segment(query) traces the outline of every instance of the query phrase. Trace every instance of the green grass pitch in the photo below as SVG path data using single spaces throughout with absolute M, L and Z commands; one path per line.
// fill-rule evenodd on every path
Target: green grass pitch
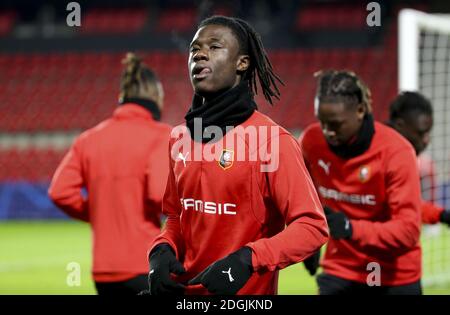
M 91 260 L 90 229 L 87 224 L 66 220 L 68 221 L 6 221 L 0 222 L 0 294 L 95 294 L 95 289 L 90 274 Z M 279 294 L 317 294 L 317 287 L 313 278 L 308 275 L 302 264 L 298 264 L 281 271 L 279 283 Z M 71 271 L 65 270 L 70 262 L 79 263 L 81 272 L 81 281 L 79 286 L 69 286 L 66 281 Z M 425 288 L 425 294 L 450 294 L 450 283 L 446 286 Z

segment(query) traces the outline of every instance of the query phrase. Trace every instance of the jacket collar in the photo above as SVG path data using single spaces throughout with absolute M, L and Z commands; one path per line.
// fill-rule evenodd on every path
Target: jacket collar
M 137 118 L 141 118 L 150 120 L 154 120 L 151 113 L 148 110 L 141 106 L 137 104 L 131 103 L 124 103 L 114 110 L 113 115 L 114 118 L 122 119 Z

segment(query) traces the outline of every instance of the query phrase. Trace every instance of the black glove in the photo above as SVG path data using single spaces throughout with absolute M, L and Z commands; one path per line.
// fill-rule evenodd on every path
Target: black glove
M 180 283 L 175 282 L 170 275 L 172 273 L 180 275 L 186 272 L 182 264 L 177 260 L 174 252 L 168 244 L 162 244 L 155 247 L 150 254 L 150 270 L 148 278 L 150 293 L 152 295 L 174 294 L 179 295 L 184 293 L 185 286 Z
M 188 282 L 189 285 L 202 284 L 210 293 L 221 295 L 234 295 L 244 286 L 251 276 L 253 272 L 252 261 L 252 250 L 248 247 L 242 247 L 242 248 L 220 260 L 216 261 Z
M 450 210 L 445 210 L 441 213 L 440 218 L 440 222 L 445 223 L 450 226 Z
M 311 276 L 314 276 L 316 273 L 319 266 L 320 256 L 320 248 L 317 252 L 307 258 L 303 261 L 305 267 Z
M 341 212 L 337 212 L 326 206 L 325 205 L 324 209 L 331 236 L 334 239 L 346 239 L 351 238 L 352 234 L 352 226 L 349 219 L 345 214 Z

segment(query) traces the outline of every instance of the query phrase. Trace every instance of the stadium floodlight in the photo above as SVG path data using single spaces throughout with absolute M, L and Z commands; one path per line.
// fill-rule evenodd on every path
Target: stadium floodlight
M 431 199 L 450 209 L 450 70 L 450 15 L 438 14 L 430 14 L 410 9 L 400 10 L 399 19 L 399 52 L 398 56 L 399 72 L 399 91 L 419 91 L 432 101 L 434 113 L 434 125 L 431 137 L 431 143 L 426 152 L 433 162 L 435 171 L 435 179 L 427 180 L 422 180 L 422 192 L 426 199 Z M 441 283 L 450 283 L 450 236 L 449 229 L 445 226 L 434 226 L 424 228 L 423 243 L 423 261 L 424 273 L 423 282 L 425 286 L 434 285 Z

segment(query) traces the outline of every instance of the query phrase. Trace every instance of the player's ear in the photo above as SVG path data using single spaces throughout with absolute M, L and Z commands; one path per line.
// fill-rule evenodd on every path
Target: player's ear
M 247 55 L 241 55 L 238 57 L 237 64 L 237 72 L 240 73 L 244 72 L 249 68 L 250 64 L 250 57 Z
M 357 107 L 357 116 L 359 121 L 363 120 L 366 113 L 366 109 L 364 105 L 362 104 L 358 104 Z
M 404 119 L 402 118 L 398 118 L 393 121 L 393 123 L 395 128 L 397 129 L 401 129 L 401 130 L 405 127 L 406 123 Z

